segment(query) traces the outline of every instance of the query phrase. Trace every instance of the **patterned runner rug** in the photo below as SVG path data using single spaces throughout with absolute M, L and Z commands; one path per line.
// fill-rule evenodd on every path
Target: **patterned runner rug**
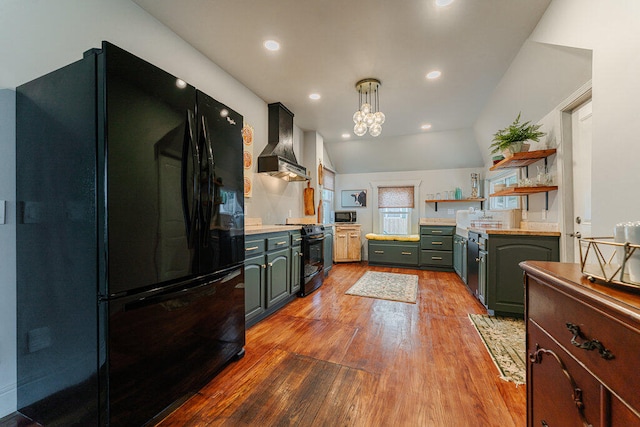
M 417 295 L 418 279 L 417 275 L 393 273 L 367 271 L 354 285 L 345 292 L 345 294 L 397 301 L 412 303 L 416 303 Z
M 526 380 L 526 360 L 525 337 L 525 327 L 524 320 L 505 317 L 473 314 L 469 314 L 469 317 L 479 334 L 499 371 L 502 379 L 513 382 L 517 384 L 524 384 Z

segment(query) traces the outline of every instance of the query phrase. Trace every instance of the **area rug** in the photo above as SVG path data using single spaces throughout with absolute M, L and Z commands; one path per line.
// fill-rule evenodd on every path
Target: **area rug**
M 526 379 L 525 325 L 523 320 L 505 317 L 473 314 L 469 314 L 469 317 L 479 334 L 499 371 L 502 379 L 513 382 L 517 384 L 524 384 Z
M 418 276 L 409 274 L 392 273 L 367 271 L 354 285 L 345 292 L 346 294 L 373 298 L 412 303 L 416 303 L 418 283 Z

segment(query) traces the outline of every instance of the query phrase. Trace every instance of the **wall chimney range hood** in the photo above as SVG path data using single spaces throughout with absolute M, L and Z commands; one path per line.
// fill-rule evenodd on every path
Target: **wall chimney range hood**
M 293 120 L 294 114 L 281 103 L 272 103 L 268 105 L 268 143 L 258 158 L 258 173 L 265 173 L 275 177 L 290 181 L 305 181 L 311 179 L 307 174 L 306 168 L 298 164 L 296 157 L 293 150 Z

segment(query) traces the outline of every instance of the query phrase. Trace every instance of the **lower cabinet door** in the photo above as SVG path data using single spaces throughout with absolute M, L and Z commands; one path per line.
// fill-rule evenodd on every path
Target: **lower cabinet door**
M 270 252 L 266 254 L 267 266 L 267 309 L 275 304 L 287 298 L 290 294 L 290 280 L 289 257 L 289 248 Z
M 266 309 L 264 292 L 265 288 L 265 256 L 262 254 L 252 257 L 245 258 L 245 319 L 248 321 L 265 312 Z
M 300 290 L 301 282 L 302 253 L 301 246 L 293 246 L 291 249 L 291 294 L 296 293 Z
M 527 382 L 528 392 L 528 417 L 530 426 L 545 426 L 582 427 L 589 425 L 596 427 L 601 426 L 600 419 L 600 383 L 583 368 L 570 356 L 544 333 L 537 325 L 529 321 L 528 326 L 527 352 L 528 364 Z

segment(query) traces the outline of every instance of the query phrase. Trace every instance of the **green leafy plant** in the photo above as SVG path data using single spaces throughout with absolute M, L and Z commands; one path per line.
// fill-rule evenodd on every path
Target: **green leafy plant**
M 519 113 L 513 123 L 507 127 L 496 132 L 493 136 L 493 142 L 490 146 L 492 149 L 491 154 L 501 152 L 525 141 L 530 140 L 538 142 L 546 133 L 539 130 L 541 126 L 540 124 L 533 124 L 529 121 L 520 124 L 521 113 Z

